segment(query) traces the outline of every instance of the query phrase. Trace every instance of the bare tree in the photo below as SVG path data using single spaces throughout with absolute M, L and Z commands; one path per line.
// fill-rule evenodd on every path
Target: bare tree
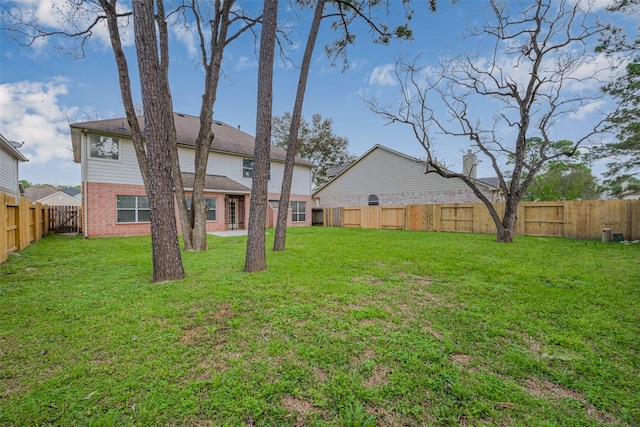
M 176 139 L 168 77 L 168 37 L 164 17 L 163 0 L 134 0 L 133 5 L 134 29 L 144 111 L 148 168 L 149 191 L 148 195 L 150 204 L 153 270 L 153 282 L 161 282 L 185 278 L 177 235 L 174 201 L 171 154 L 174 148 Z M 156 15 L 162 17 L 158 22 L 158 36 L 156 32 Z
M 199 116 L 200 127 L 195 146 L 194 170 L 195 174 L 192 195 L 191 215 L 189 217 L 187 204 L 183 188 L 177 152 L 177 145 L 173 158 L 173 173 L 176 184 L 176 192 L 181 220 L 185 250 L 207 250 L 206 231 L 206 205 L 204 197 L 204 185 L 209 153 L 215 136 L 212 129 L 213 117 L 213 110 L 216 100 L 224 50 L 230 43 L 259 22 L 260 17 L 252 18 L 245 14 L 242 9 L 234 7 L 236 0 L 214 0 L 212 10 L 203 10 L 202 5 L 196 0 L 191 0 L 184 3 L 183 10 L 190 11 L 198 38 L 200 55 L 205 74 L 201 107 Z M 209 25 L 209 31 L 205 31 L 203 25 Z M 185 15 L 185 24 L 189 21 Z
M 258 82 L 256 132 L 253 167 L 254 166 L 246 253 L 245 272 L 251 272 L 260 271 L 266 269 L 265 231 L 266 223 L 266 213 L 268 197 L 268 186 L 271 128 L 273 92 L 273 69 L 277 22 L 278 0 L 264 0 L 264 6 L 258 70 Z
M 522 10 L 513 10 L 515 3 L 491 1 L 492 19 L 470 35 L 483 38 L 483 44 L 493 41 L 492 51 L 485 58 L 470 54 L 444 60 L 434 69 L 417 65 L 419 58 L 413 61 L 397 60 L 396 76 L 400 85 L 402 98 L 398 108 L 384 107 L 374 100 L 367 101 L 372 109 L 391 123 L 396 122 L 409 126 L 427 154 L 428 173 L 436 173 L 444 177 L 461 179 L 487 207 L 495 224 L 498 242 L 512 242 L 517 218 L 517 208 L 534 177 L 547 162 L 571 157 L 597 133 L 602 121 L 579 136 L 558 137 L 563 131 L 562 122 L 600 98 L 597 71 L 585 73 L 596 62 L 588 43 L 602 32 L 603 28 L 582 2 L 538 0 L 532 4 L 524 4 Z M 504 211 L 499 210 L 479 189 L 472 177 L 445 169 L 435 156 L 435 134 L 462 138 L 477 153 L 488 159 L 499 180 L 499 186 L 505 201 Z M 492 102 L 493 117 L 486 117 L 487 102 Z M 563 139 L 570 139 L 574 142 L 569 145 L 554 143 Z M 589 83 L 593 89 L 589 95 Z

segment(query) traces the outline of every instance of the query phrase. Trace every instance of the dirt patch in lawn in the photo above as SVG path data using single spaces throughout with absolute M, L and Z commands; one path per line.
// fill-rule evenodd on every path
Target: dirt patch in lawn
M 388 380 L 387 376 L 391 369 L 382 365 L 376 365 L 371 376 L 369 378 L 364 384 L 365 387 L 370 388 L 382 385 L 388 384 Z
M 617 420 L 611 415 L 598 409 L 587 401 L 583 394 L 577 391 L 568 388 L 559 384 L 554 383 L 546 379 L 537 379 L 531 378 L 527 380 L 526 388 L 529 393 L 537 397 L 544 398 L 560 399 L 567 398 L 575 399 L 584 405 L 588 416 L 601 424 L 617 424 Z

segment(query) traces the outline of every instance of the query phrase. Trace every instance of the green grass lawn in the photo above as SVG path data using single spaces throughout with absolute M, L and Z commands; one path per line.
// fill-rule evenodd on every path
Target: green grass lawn
M 338 425 L 342 426 L 451 425 L 548 426 L 640 425 L 640 246 L 549 238 L 517 237 L 515 244 L 497 244 L 493 235 L 324 228 L 297 228 L 289 231 L 286 252 L 268 252 L 268 271 L 250 274 L 242 273 L 246 237 L 210 237 L 208 253 L 182 253 L 188 278 L 177 283 L 151 284 L 150 237 L 90 239 L 51 236 L 10 257 L 0 268 L 0 425 L 190 425 Z M 266 245 L 272 245 L 272 231 Z

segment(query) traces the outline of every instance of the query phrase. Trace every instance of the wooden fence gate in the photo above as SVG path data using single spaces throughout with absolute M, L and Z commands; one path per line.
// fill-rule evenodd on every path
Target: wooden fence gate
M 77 206 L 49 206 L 49 229 L 56 233 L 76 233 L 81 231 L 81 208 Z

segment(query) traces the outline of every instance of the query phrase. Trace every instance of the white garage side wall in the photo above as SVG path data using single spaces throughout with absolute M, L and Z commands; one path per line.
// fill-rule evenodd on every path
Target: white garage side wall
M 425 174 L 425 165 L 409 158 L 395 154 L 380 148 L 376 148 L 349 169 L 313 196 L 320 201 L 320 207 L 331 207 L 368 205 L 368 195 L 377 195 L 380 205 L 396 205 L 459 202 L 478 202 L 479 200 L 464 182 L 454 178 L 450 179 L 444 178 L 434 173 Z M 484 193 L 491 198 L 488 187 Z

